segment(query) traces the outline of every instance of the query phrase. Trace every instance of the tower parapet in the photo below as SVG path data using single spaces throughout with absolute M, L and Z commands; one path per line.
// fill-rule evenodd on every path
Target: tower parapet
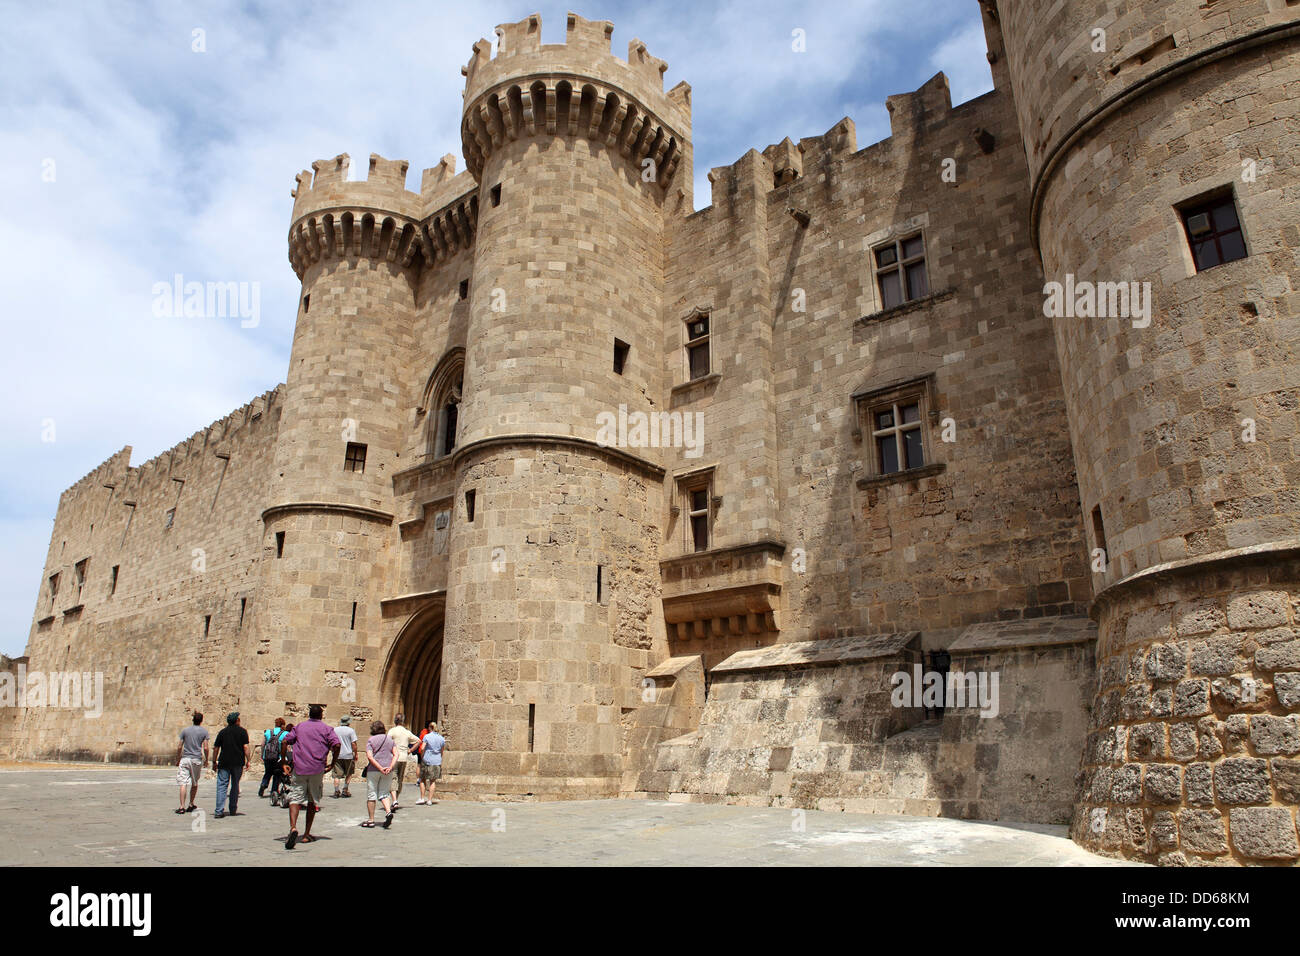
M 541 45 L 541 16 L 536 13 L 518 22 L 497 26 L 498 52 L 494 58 L 486 38 L 475 42 L 471 59 L 463 70 L 466 80 L 462 141 L 470 173 L 480 179 L 487 156 L 504 142 L 543 134 L 584 136 L 616 149 L 640 169 L 648 158 L 654 165 L 656 182 L 666 191 L 686 156 L 690 132 L 690 87 L 683 81 L 665 94 L 662 81 L 667 62 L 651 55 L 639 39 L 629 42 L 627 61 L 612 56 L 610 42 L 613 26 L 609 21 L 592 21 L 570 13 L 567 20 L 566 44 Z
M 479 213 L 474 180 L 466 174 L 455 175 L 455 156 L 444 156 L 438 166 L 423 171 L 420 193 L 404 188 L 409 164 L 407 160 L 390 160 L 371 153 L 366 181 L 349 181 L 350 155 L 343 153 L 331 159 L 317 161 L 296 176 L 292 222 L 289 233 L 289 259 L 300 280 L 310 264 L 325 259 L 353 256 L 376 257 L 404 268 L 435 264 L 473 243 Z

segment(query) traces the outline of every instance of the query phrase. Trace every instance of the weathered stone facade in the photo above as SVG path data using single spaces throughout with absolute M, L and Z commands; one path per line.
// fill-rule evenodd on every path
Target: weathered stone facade
M 690 86 L 663 91 L 663 64 L 633 40 L 626 61 L 610 55 L 611 24 L 569 16 L 566 44 L 541 46 L 538 16 L 500 27 L 497 50 L 480 40 L 466 69 L 462 174 L 448 155 L 407 191 L 407 163 L 372 156 L 366 181 L 348 181 L 348 156 L 318 162 L 297 178 L 288 249 L 303 292 L 286 383 L 140 468 L 122 451 L 62 495 L 25 662 L 31 670 L 103 673 L 103 717 L 38 706 L 0 716 L 0 739 L 19 756 L 169 759 L 188 710 L 240 710 L 251 727 L 325 703 L 328 717 L 439 719 L 453 742 L 445 786 L 453 796 L 645 796 L 1063 823 L 1089 848 L 1164 863 L 1295 863 L 1300 757 L 1300 494 L 1296 133 L 1298 9 L 1281 0 L 1128 4 L 1117 20 L 1103 3 L 981 2 L 996 89 L 953 109 L 944 75 L 889 101 L 891 137 L 860 150 L 849 118 L 822 135 L 773 145 L 710 172 L 712 204 L 693 212 Z M 1231 188 L 1251 254 L 1197 273 L 1177 210 L 1186 199 Z M 1069 274 L 1095 281 L 1150 281 L 1152 319 L 1047 317 L 1043 284 Z M 898 700 L 895 675 L 944 668 L 1000 679 L 992 707 Z M 899 304 L 887 299 L 887 245 L 925 277 Z M 919 425 L 902 470 L 886 468 L 880 444 L 900 422 Z M 637 431 L 637 415 L 664 425 L 664 442 Z

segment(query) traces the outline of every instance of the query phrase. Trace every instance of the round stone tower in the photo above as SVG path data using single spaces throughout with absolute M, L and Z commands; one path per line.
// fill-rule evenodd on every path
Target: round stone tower
M 1300 77 L 1300 9 L 1278 0 L 1143 0 L 1118 6 L 1098 0 L 1045 5 L 1023 0 L 982 0 L 994 76 L 1010 76 L 1031 173 L 1032 229 L 1048 283 L 1059 283 L 1052 309 L 1094 576 L 1098 679 L 1073 836 L 1092 850 L 1168 863 L 1293 863 L 1300 854 L 1295 826 L 1300 777 L 1300 645 L 1295 628 L 1300 607 L 1300 397 L 1298 207 L 1294 89 Z
M 664 215 L 689 206 L 689 148 L 689 87 L 663 92 L 663 64 L 633 40 L 626 62 L 610 55 L 611 24 L 568 15 L 566 44 L 541 46 L 539 16 L 499 27 L 497 56 L 480 40 L 467 67 L 462 134 L 466 165 L 479 184 L 479 219 L 471 287 L 464 398 L 460 412 L 441 710 L 462 756 L 459 779 L 480 793 L 586 796 L 617 793 L 622 769 L 624 717 L 637 705 L 652 642 L 663 637 L 657 598 L 663 472 L 658 448 L 620 448 L 601 438 L 604 417 L 663 408 Z
M 404 189 L 407 163 L 371 156 L 367 181 L 347 182 L 349 161 L 346 153 L 299 175 L 289 237 L 289 259 L 303 284 L 265 512 L 263 578 L 255 620 L 262 655 L 264 699 L 247 709 L 269 716 L 305 714 L 307 703 L 325 702 L 327 719 L 335 720 L 355 703 L 376 701 L 380 645 L 380 583 L 391 579 L 395 537 L 392 476 L 404 434 L 399 396 L 410 390 L 402 364 L 413 349 L 414 289 L 420 261 L 420 196 Z

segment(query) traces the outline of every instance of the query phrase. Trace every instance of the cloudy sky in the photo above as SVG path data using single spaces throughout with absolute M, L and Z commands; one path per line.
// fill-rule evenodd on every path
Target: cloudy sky
M 499 24 L 541 12 L 544 43 L 562 43 L 567 5 L 439 2 L 167 3 L 0 2 L 0 317 L 5 331 L 0 363 L 8 396 L 0 434 L 7 452 L 0 477 L 0 651 L 13 656 L 26 646 L 58 494 L 126 444 L 137 466 L 283 380 L 299 290 L 285 255 L 294 174 L 316 160 L 349 151 L 355 175 L 363 175 L 370 152 L 411 161 L 408 184 L 418 189 L 419 171 L 450 151 L 460 157 L 461 74 L 473 42 Z M 574 12 L 614 22 L 613 51 L 621 57 L 634 36 L 669 64 L 665 89 L 684 79 L 692 84 L 697 206 L 708 203 L 707 170 L 774 142 L 822 133 L 847 114 L 856 121 L 860 148 L 888 135 L 885 96 L 914 89 L 942 69 L 958 103 L 992 88 L 976 0 L 851 1 L 797 4 L 769 1 L 589 2 Z M 260 322 L 246 329 L 238 319 L 156 317 L 150 289 L 179 273 L 188 280 L 259 283 Z M 796 28 L 806 35 L 806 52 L 791 50 Z

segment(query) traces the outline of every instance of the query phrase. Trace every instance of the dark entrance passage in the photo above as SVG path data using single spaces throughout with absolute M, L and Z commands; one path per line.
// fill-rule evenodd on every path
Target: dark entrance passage
M 381 695 L 384 703 L 382 712 L 377 716 L 390 726 L 394 715 L 400 712 L 406 716 L 406 726 L 416 733 L 430 721 L 439 719 L 440 683 L 443 652 L 443 607 L 437 606 L 425 609 L 413 615 L 399 634 L 388 657 L 381 685 Z

